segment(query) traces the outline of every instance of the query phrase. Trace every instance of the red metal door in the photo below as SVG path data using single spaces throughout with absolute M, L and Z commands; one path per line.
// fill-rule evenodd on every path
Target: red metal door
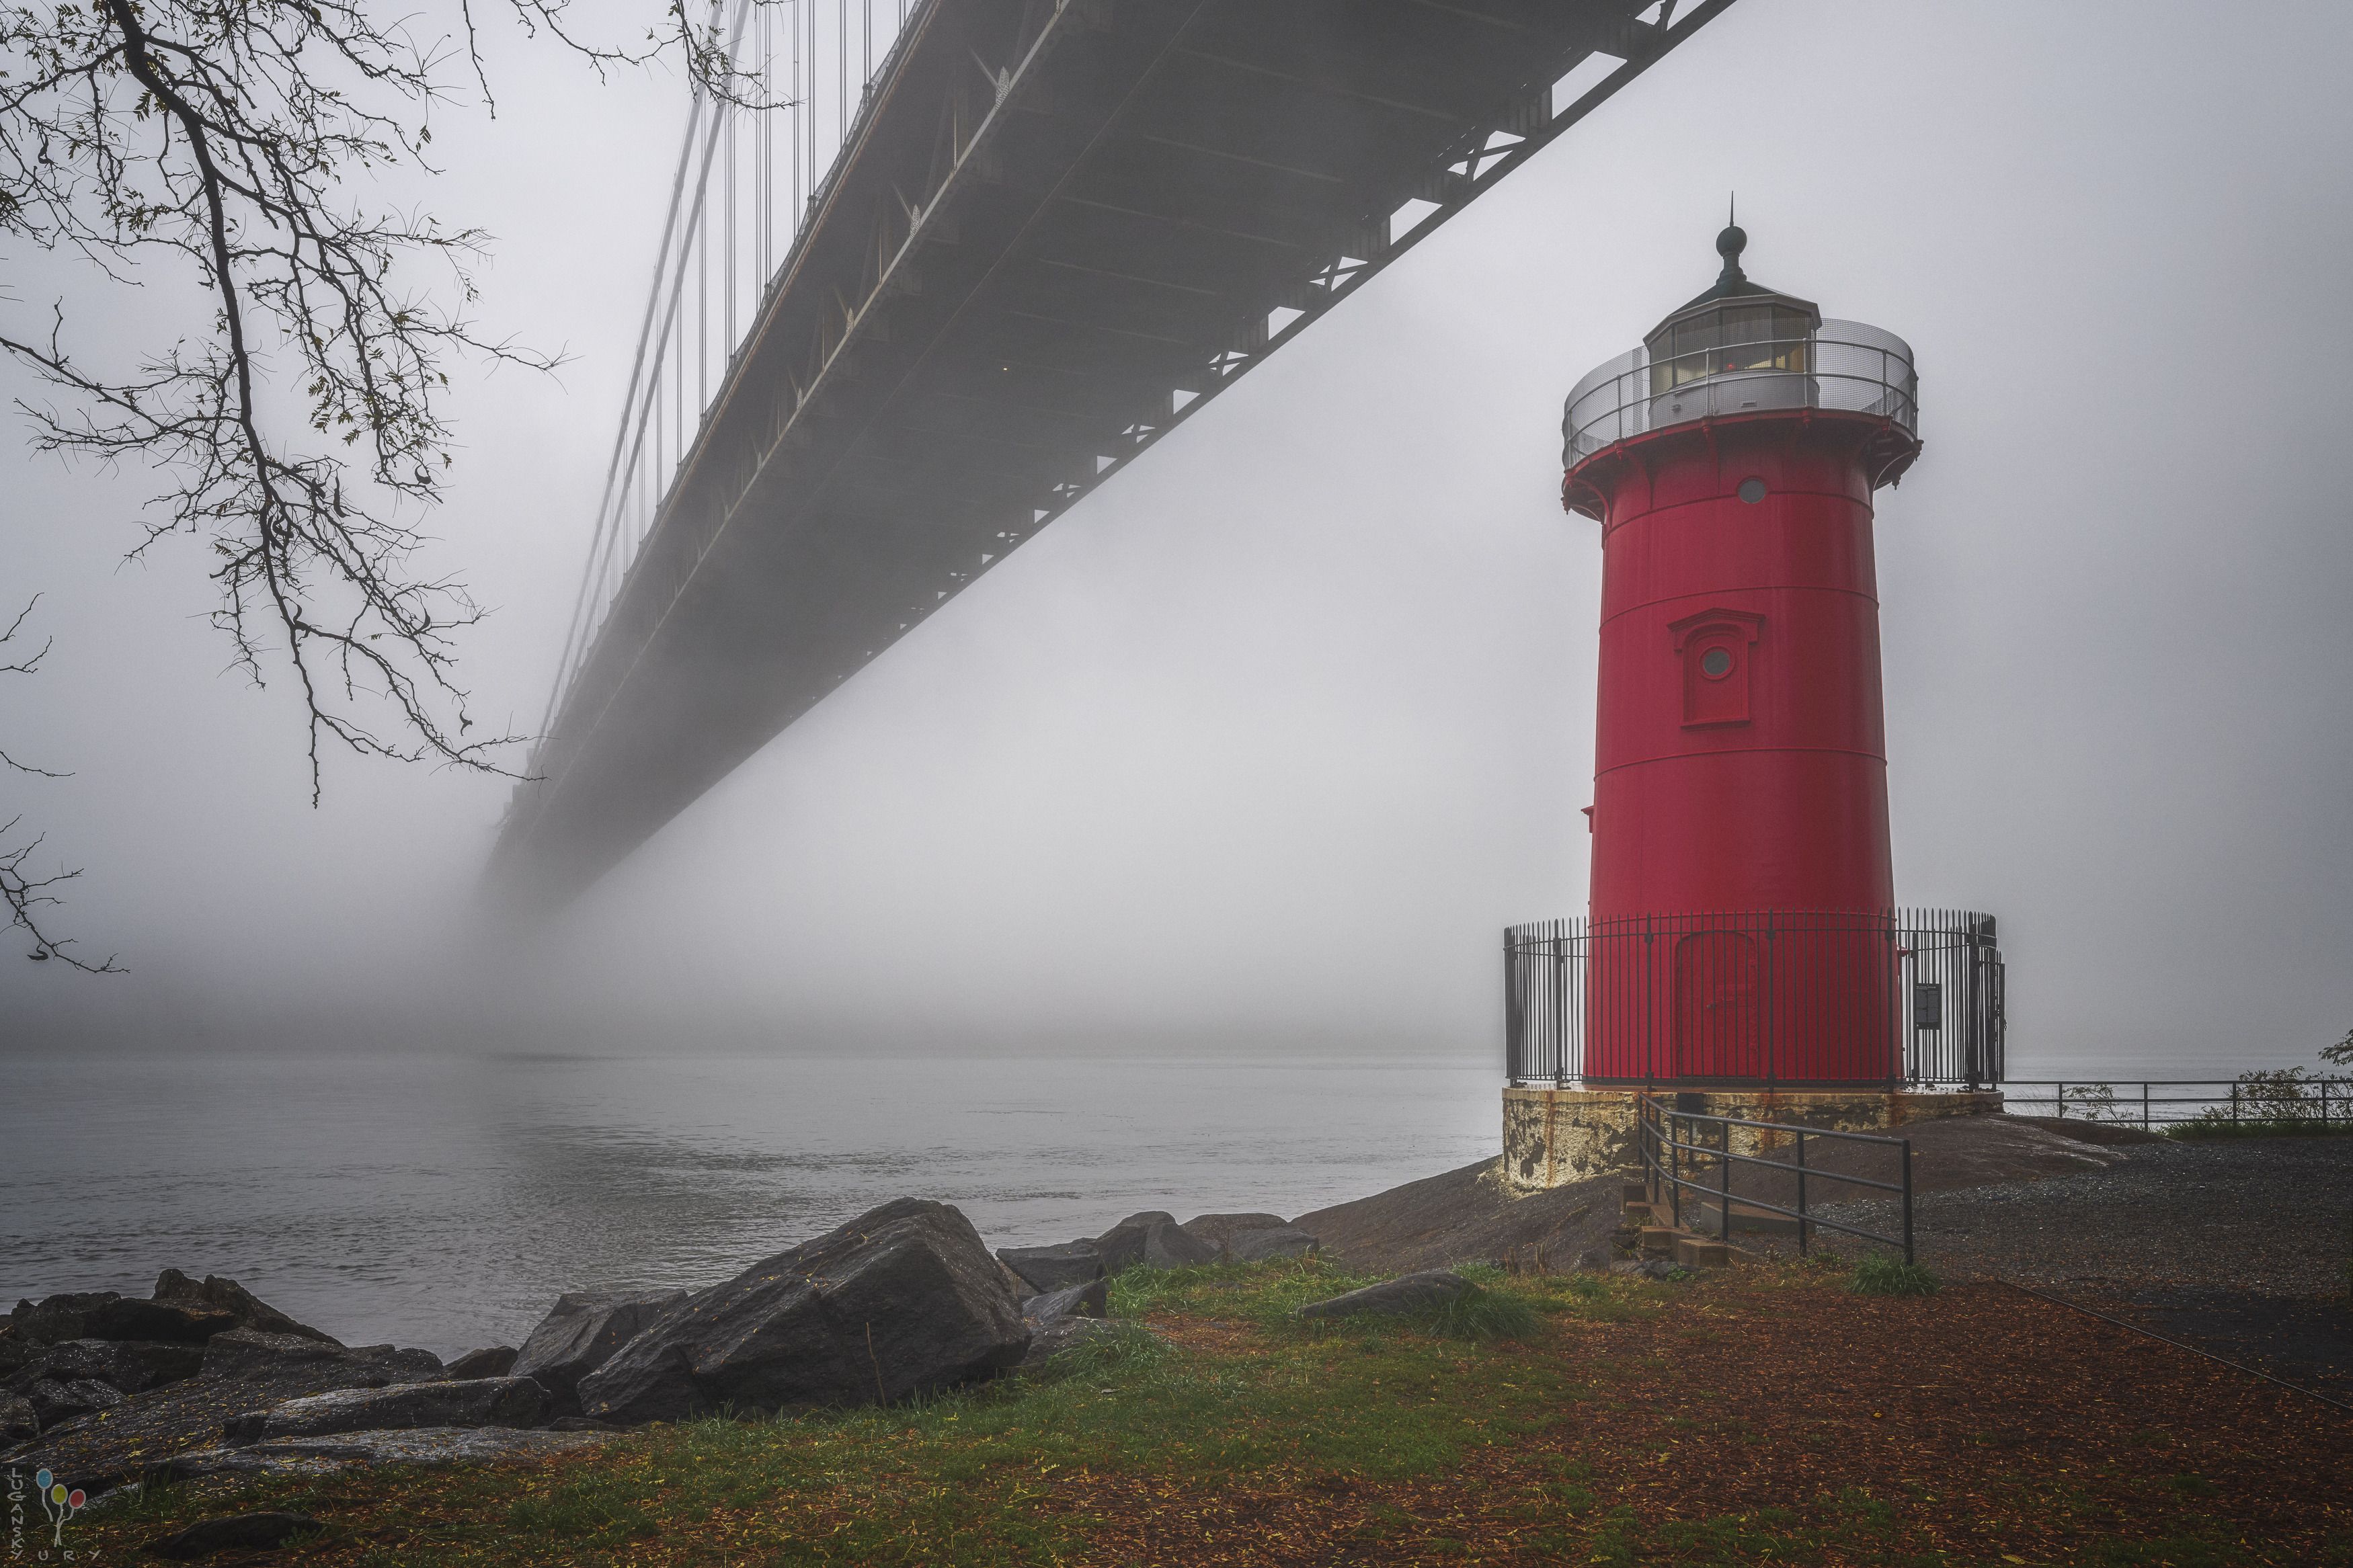
M 1674 948 L 1673 1073 L 1677 1078 L 1729 1079 L 1759 1077 L 1759 959 L 1755 940 L 1744 931 L 1704 931 L 1682 936 Z

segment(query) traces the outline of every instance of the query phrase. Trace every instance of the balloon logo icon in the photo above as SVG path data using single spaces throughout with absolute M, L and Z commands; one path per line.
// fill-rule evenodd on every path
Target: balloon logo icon
M 47 1469 L 43 1468 L 34 1477 L 35 1490 L 46 1515 L 53 1525 L 53 1545 L 61 1549 L 63 1526 L 78 1514 L 88 1501 L 87 1494 L 80 1489 L 69 1489 Z

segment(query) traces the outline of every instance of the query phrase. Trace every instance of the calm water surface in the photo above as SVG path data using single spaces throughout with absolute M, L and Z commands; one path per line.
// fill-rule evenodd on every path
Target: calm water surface
M 109 1289 L 144 1294 L 163 1267 L 237 1277 L 265 1300 L 352 1343 L 394 1342 L 442 1352 L 516 1341 L 566 1289 L 705 1285 L 894 1195 L 925 1195 L 957 1204 L 993 1246 L 1066 1240 L 1142 1209 L 1306 1212 L 1494 1153 L 1501 1087 L 1491 1065 L 1261 1067 L 1230 1061 L 385 1056 L 0 1059 L 0 1303 L 58 1290 Z

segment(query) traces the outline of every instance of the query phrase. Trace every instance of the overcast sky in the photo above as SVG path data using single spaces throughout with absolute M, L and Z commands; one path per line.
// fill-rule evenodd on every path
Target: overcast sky
M 477 984 L 474 887 L 505 793 L 498 781 L 338 759 L 312 811 L 292 699 L 227 673 L 200 549 L 185 540 L 124 568 L 140 488 L 0 445 L 0 590 L 43 595 L 33 627 L 56 644 L 39 679 L 0 684 L 0 738 L 71 780 L 0 783 L 80 879 L 60 922 L 132 973 L 98 981 L 18 961 L 0 967 L 0 1019 L 15 1042 L 423 1039 L 475 1045 L 1306 1049 L 1500 1060 L 1500 929 L 1583 909 L 1599 555 L 1594 525 L 1557 508 L 1559 402 L 1570 384 L 1711 279 L 1726 190 L 1738 189 L 1751 277 L 1907 337 L 1919 355 L 1926 455 L 1878 516 L 1898 898 L 1996 911 L 2010 963 L 2013 1072 L 2214 1072 L 2304 1059 L 2353 1026 L 2353 684 L 2345 677 L 2353 552 L 2344 451 L 2353 153 L 2353 12 L 2340 5 L 1742 3 L 854 679 Z M 502 112 L 443 115 L 429 205 L 499 237 L 480 310 L 487 325 L 575 356 L 561 377 L 459 375 L 457 484 L 432 531 L 496 616 L 468 643 L 467 673 L 489 718 L 535 722 L 554 666 L 627 373 L 685 100 L 674 76 L 596 79 L 568 58 L 501 39 L 493 58 Z M 60 262 L 7 251 L 5 315 L 18 321 L 79 283 Z

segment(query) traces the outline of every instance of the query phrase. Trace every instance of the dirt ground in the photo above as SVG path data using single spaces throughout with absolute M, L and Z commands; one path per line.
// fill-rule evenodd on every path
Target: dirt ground
M 1716 1278 L 1683 1310 L 1647 1321 L 1579 1325 L 1570 1340 L 1533 1353 L 1570 1358 L 1595 1380 L 1577 1418 L 1523 1446 L 1490 1448 L 1457 1472 L 1392 1482 L 1271 1472 L 1245 1483 L 1195 1487 L 1103 1476 L 1056 1499 L 1096 1524 L 1085 1562 L 1287 1564 L 1451 1561 L 1892 1563 L 2305 1564 L 2353 1562 L 2353 1416 L 2217 1363 L 1997 1284 L 1961 1285 L 1928 1300 L 1862 1299 L 1831 1286 L 1789 1288 L 1757 1272 Z

